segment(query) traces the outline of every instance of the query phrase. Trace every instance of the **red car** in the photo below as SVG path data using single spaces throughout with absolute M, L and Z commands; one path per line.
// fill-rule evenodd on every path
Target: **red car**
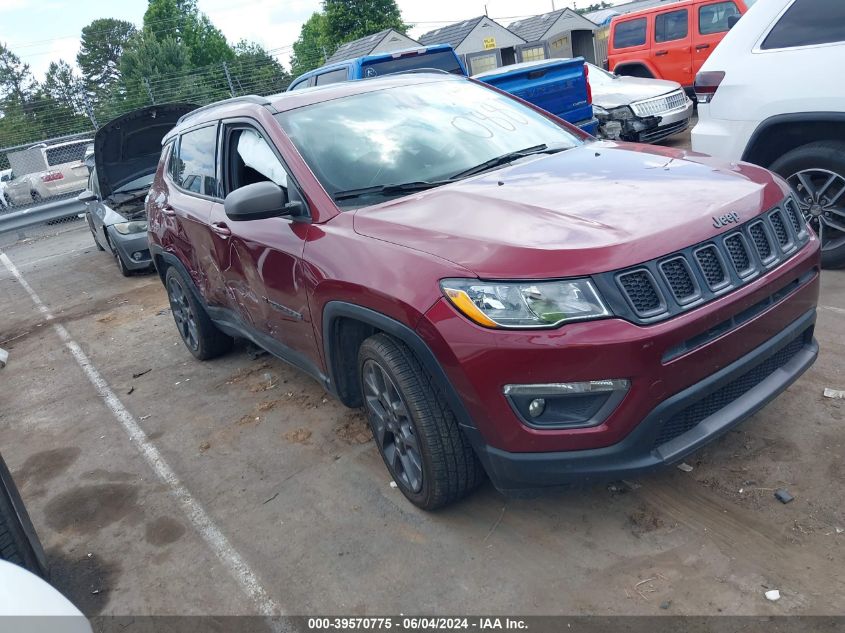
M 818 351 L 813 335 L 819 282 L 819 242 L 806 226 L 784 180 L 749 164 L 722 164 L 700 155 L 650 146 L 597 141 L 576 128 L 516 98 L 470 80 L 446 75 L 414 74 L 318 87 L 266 98 L 245 96 L 188 113 L 167 136 L 147 205 L 151 250 L 185 346 L 200 360 L 228 351 L 234 337 L 245 337 L 312 375 L 349 407 L 365 407 L 378 448 L 399 488 L 412 503 L 429 510 L 461 497 L 488 476 L 502 490 L 623 478 L 680 460 L 771 401 L 813 363 Z

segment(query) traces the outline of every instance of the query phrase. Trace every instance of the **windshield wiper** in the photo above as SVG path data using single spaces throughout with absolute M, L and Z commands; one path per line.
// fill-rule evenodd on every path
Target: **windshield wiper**
M 568 149 L 569 146 L 554 146 L 550 147 L 544 143 L 538 145 L 507 153 L 493 158 L 468 169 L 453 175 L 452 178 L 457 179 L 469 177 L 499 166 L 504 165 L 520 158 L 536 154 L 547 153 L 554 153 Z
M 457 179 L 447 179 L 436 181 L 418 181 L 395 184 L 389 184 L 339 191 L 333 194 L 333 200 L 339 201 L 372 195 L 386 195 L 408 193 L 430 189 L 454 182 Z

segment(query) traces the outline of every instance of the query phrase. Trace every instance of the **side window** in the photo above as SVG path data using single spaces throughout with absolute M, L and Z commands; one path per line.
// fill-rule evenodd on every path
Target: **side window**
M 775 49 L 840 42 L 845 42 L 845 3 L 841 0 L 796 0 L 782 16 L 763 42 L 761 49 Z
M 260 133 L 252 128 L 231 128 L 227 135 L 227 169 L 228 179 L 226 191 L 227 194 L 246 185 L 264 181 L 272 181 L 286 190 L 288 186 L 288 179 L 287 172 L 269 144 Z
M 654 40 L 658 43 L 683 39 L 687 37 L 688 33 L 688 22 L 689 18 L 687 9 L 683 9 L 659 14 L 655 18 L 655 29 Z
M 100 191 L 99 184 L 97 176 L 96 169 L 93 169 L 90 174 L 88 185 L 88 189 L 99 197 L 100 195 Z
M 741 14 L 735 3 L 731 1 L 705 5 L 699 7 L 699 33 L 703 35 L 726 32 L 730 29 L 730 17 L 739 18 Z
M 217 125 L 212 125 L 188 132 L 182 135 L 177 149 L 171 156 L 171 177 L 182 188 L 191 192 L 209 196 L 218 196 L 218 182 L 216 176 L 216 151 Z
M 616 48 L 624 48 L 644 45 L 646 41 L 646 17 L 635 19 L 617 23 L 614 33 L 613 46 Z
M 342 68 L 324 73 L 316 76 L 316 85 L 325 85 L 347 81 L 348 73 L 347 68 Z
M 293 85 L 294 86 L 289 89 L 293 91 L 306 88 L 309 86 L 310 78 L 307 78 Z

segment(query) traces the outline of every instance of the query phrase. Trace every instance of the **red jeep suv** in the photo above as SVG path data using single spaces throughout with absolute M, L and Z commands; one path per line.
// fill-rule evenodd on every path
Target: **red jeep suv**
M 400 490 L 416 505 L 430 510 L 463 496 L 488 475 L 501 491 L 623 478 L 678 461 L 771 401 L 813 363 L 818 349 L 813 336 L 819 281 L 819 245 L 781 178 L 749 164 L 722 164 L 704 156 L 650 146 L 597 141 L 576 128 L 512 96 L 461 77 L 415 73 L 332 85 L 267 97 L 241 97 L 187 113 L 164 139 L 162 155 L 147 204 L 151 250 L 185 346 L 200 360 L 228 351 L 234 337 L 246 338 L 312 375 L 347 406 L 365 408 L 378 449 Z

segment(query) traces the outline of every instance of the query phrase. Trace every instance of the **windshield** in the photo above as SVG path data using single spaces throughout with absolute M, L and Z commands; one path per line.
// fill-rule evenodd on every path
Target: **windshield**
M 327 192 L 333 196 L 338 192 L 412 182 L 432 182 L 446 180 L 494 158 L 540 145 L 566 149 L 581 144 L 580 139 L 548 118 L 512 99 L 469 81 L 440 81 L 394 87 L 332 100 L 281 113 L 276 117 Z M 353 199 L 337 203 L 348 206 L 361 206 L 363 201 Z M 368 198 L 366 204 L 376 204 L 384 199 Z

